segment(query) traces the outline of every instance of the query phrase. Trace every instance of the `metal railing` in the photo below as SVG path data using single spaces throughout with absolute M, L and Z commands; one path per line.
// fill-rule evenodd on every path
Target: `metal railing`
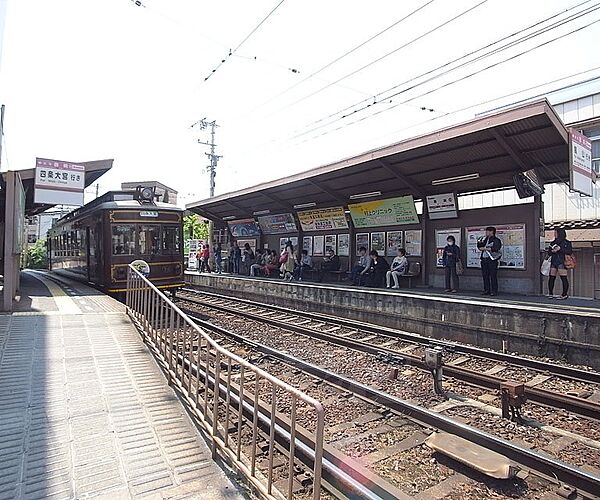
M 313 499 L 320 497 L 323 450 L 324 410 L 319 402 L 219 345 L 135 268 L 130 265 L 128 269 L 126 299 L 127 313 L 137 325 L 140 331 L 169 375 L 170 382 L 178 386 L 191 408 L 210 437 L 214 457 L 218 448 L 262 495 L 268 498 L 292 498 L 299 453 L 313 464 Z M 274 469 L 281 481 L 287 480 L 286 488 L 274 488 Z M 279 459 L 274 465 L 275 455 L 287 459 L 287 472 Z M 266 457 L 266 467 L 259 468 L 256 461 L 262 457 Z M 312 429 L 304 429 L 312 423 Z

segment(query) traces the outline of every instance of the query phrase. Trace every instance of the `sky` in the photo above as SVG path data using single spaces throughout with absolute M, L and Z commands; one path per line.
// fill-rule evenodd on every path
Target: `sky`
M 216 194 L 233 191 L 311 168 L 465 120 L 480 112 L 600 74 L 600 22 L 534 50 L 536 45 L 600 19 L 600 9 L 542 35 L 425 83 L 424 77 L 405 84 L 421 74 L 576 5 L 582 4 L 561 17 L 598 4 L 594 1 L 572 0 L 421 0 L 417 1 L 285 0 L 230 58 L 229 54 L 281 0 L 221 0 L 145 0 L 140 7 L 130 0 L 0 0 L 0 48 L 0 103 L 6 104 L 3 170 L 34 167 L 35 156 L 77 162 L 114 157 L 114 168 L 99 180 L 99 193 L 117 188 L 125 181 L 157 180 L 178 190 L 181 204 L 208 198 L 207 148 L 197 140 L 208 142 L 207 132 L 189 127 L 201 118 L 218 122 Z M 378 94 L 396 85 L 401 93 L 390 102 L 384 99 L 368 108 Z M 345 57 L 339 57 L 393 24 L 397 24 Z M 536 86 L 530 91 L 491 102 L 486 101 Z M 529 49 L 528 53 L 487 69 L 485 68 Z M 345 108 L 361 110 L 346 117 L 336 113 Z M 88 190 L 86 202 L 96 193 L 94 186 Z M 600 89 L 598 79 L 588 93 Z

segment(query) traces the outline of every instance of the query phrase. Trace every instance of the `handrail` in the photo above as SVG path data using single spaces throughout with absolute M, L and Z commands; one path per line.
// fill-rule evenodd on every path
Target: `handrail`
M 127 312 L 168 372 L 170 381 L 177 385 L 210 437 L 214 457 L 218 448 L 265 498 L 293 498 L 296 447 L 302 444 L 296 438 L 298 401 L 313 409 L 315 415 L 311 454 L 313 461 L 313 499 L 318 499 L 320 495 L 323 452 L 324 410 L 320 402 L 235 354 L 222 347 L 184 313 L 162 292 L 134 267 L 130 263 L 128 267 L 126 301 Z M 273 462 L 275 450 L 283 451 L 278 437 L 290 444 L 285 451 L 288 457 L 287 491 L 279 492 L 273 485 Z M 259 427 L 263 428 L 263 439 L 268 441 L 266 478 L 256 467 L 259 453 Z M 282 416 L 288 419 L 290 428 L 287 432 L 275 422 Z M 250 438 L 249 456 L 242 452 L 242 438 Z M 269 406 L 268 429 L 264 430 L 264 409 Z M 279 399 L 290 400 L 283 408 L 276 406 Z M 262 389 L 261 400 L 261 382 L 268 387 Z M 253 386 L 253 391 L 247 388 L 248 383 Z

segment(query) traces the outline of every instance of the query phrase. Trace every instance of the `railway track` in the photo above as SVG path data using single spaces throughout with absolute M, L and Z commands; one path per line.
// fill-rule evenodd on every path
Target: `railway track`
M 285 380 L 292 374 L 312 377 L 319 382 L 301 388 L 316 397 L 323 396 L 323 386 L 328 385 L 340 391 L 336 399 L 346 400 L 349 408 L 357 405 L 357 401 L 349 401 L 347 392 L 367 404 L 354 420 L 368 421 L 368 415 L 380 414 L 372 419 L 378 429 L 385 429 L 380 434 L 381 441 L 386 442 L 386 434 L 390 435 L 389 442 L 404 442 L 413 438 L 415 445 L 405 450 L 409 455 L 423 453 L 423 440 L 434 429 L 438 432 L 458 436 L 475 445 L 498 452 L 512 463 L 544 480 L 547 492 L 555 490 L 556 479 L 577 489 L 584 498 L 598 498 L 594 495 L 600 490 L 600 477 L 550 457 L 497 437 L 438 413 L 408 402 L 298 358 L 197 317 L 191 316 L 193 320 L 220 340 L 231 350 L 239 350 L 241 345 L 246 354 L 259 352 L 263 357 L 253 360 L 258 363 L 265 363 L 264 368 Z M 395 484 L 401 484 L 399 479 L 388 481 L 389 468 L 375 466 L 373 475 L 368 476 L 373 481 L 377 476 L 378 493 L 371 492 L 369 498 L 407 498 L 407 493 L 394 492 Z M 327 466 L 346 458 L 335 452 L 335 433 L 331 431 L 342 424 L 334 419 L 329 426 L 328 443 L 324 458 L 332 458 Z M 372 428 L 346 440 L 345 444 L 356 443 L 356 439 L 377 434 Z M 433 469 L 448 467 L 434 459 L 430 463 Z M 470 488 L 478 488 L 477 484 L 473 485 L 473 477 L 463 475 Z M 339 483 L 331 489 L 336 496 L 341 492 Z M 439 472 L 433 477 L 448 479 Z M 415 436 L 418 432 L 424 437 L 420 441 Z M 349 413 L 341 417 L 348 423 Z M 478 499 L 487 496 L 479 491 Z M 514 487 L 518 488 L 519 480 L 515 480 Z M 543 493 L 534 489 L 536 495 Z
M 534 359 L 504 354 L 455 343 L 434 340 L 426 337 L 346 319 L 286 309 L 242 299 L 234 298 L 191 289 L 184 289 L 182 299 L 226 313 L 234 314 L 338 345 L 374 355 L 399 366 L 408 365 L 426 369 L 423 359 L 423 348 L 433 346 L 443 348 L 448 359 L 443 368 L 444 374 L 467 383 L 498 391 L 505 380 L 517 380 L 525 383 L 524 390 L 528 400 L 547 406 L 566 410 L 574 414 L 600 420 L 600 402 L 580 396 L 600 396 L 600 373 Z M 488 370 L 480 369 L 484 359 Z M 559 392 L 551 387 L 557 387 L 566 391 Z

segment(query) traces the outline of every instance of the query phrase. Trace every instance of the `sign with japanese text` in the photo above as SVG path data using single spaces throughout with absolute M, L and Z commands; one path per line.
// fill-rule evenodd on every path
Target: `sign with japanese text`
M 592 160 L 592 145 L 590 140 L 584 135 L 571 129 L 569 132 L 570 160 L 570 189 L 586 196 L 593 196 L 593 188 L 592 183 L 593 179 Z
M 36 165 L 34 191 L 34 203 L 59 205 L 83 206 L 84 201 L 85 173 L 85 166 L 61 161 L 36 158 Z
M 446 193 L 444 194 L 431 195 L 426 197 L 429 218 L 433 220 L 438 219 L 454 218 L 458 217 L 458 213 L 455 193 Z
M 258 217 L 258 223 L 261 229 L 264 234 L 277 234 L 288 233 L 297 231 L 296 223 L 291 213 L 283 213 L 285 214 L 267 215 Z
M 348 205 L 355 227 L 359 228 L 408 224 L 414 224 L 419 223 L 419 219 L 416 210 L 413 197 L 410 195 L 401 197 L 366 202 Z
M 334 207 L 330 208 L 302 211 L 297 213 L 303 231 L 316 231 L 340 229 L 347 229 L 348 226 L 343 207 Z
M 232 236 L 236 237 L 260 236 L 260 232 L 259 227 L 254 219 L 240 219 L 242 220 L 229 221 L 228 224 Z

